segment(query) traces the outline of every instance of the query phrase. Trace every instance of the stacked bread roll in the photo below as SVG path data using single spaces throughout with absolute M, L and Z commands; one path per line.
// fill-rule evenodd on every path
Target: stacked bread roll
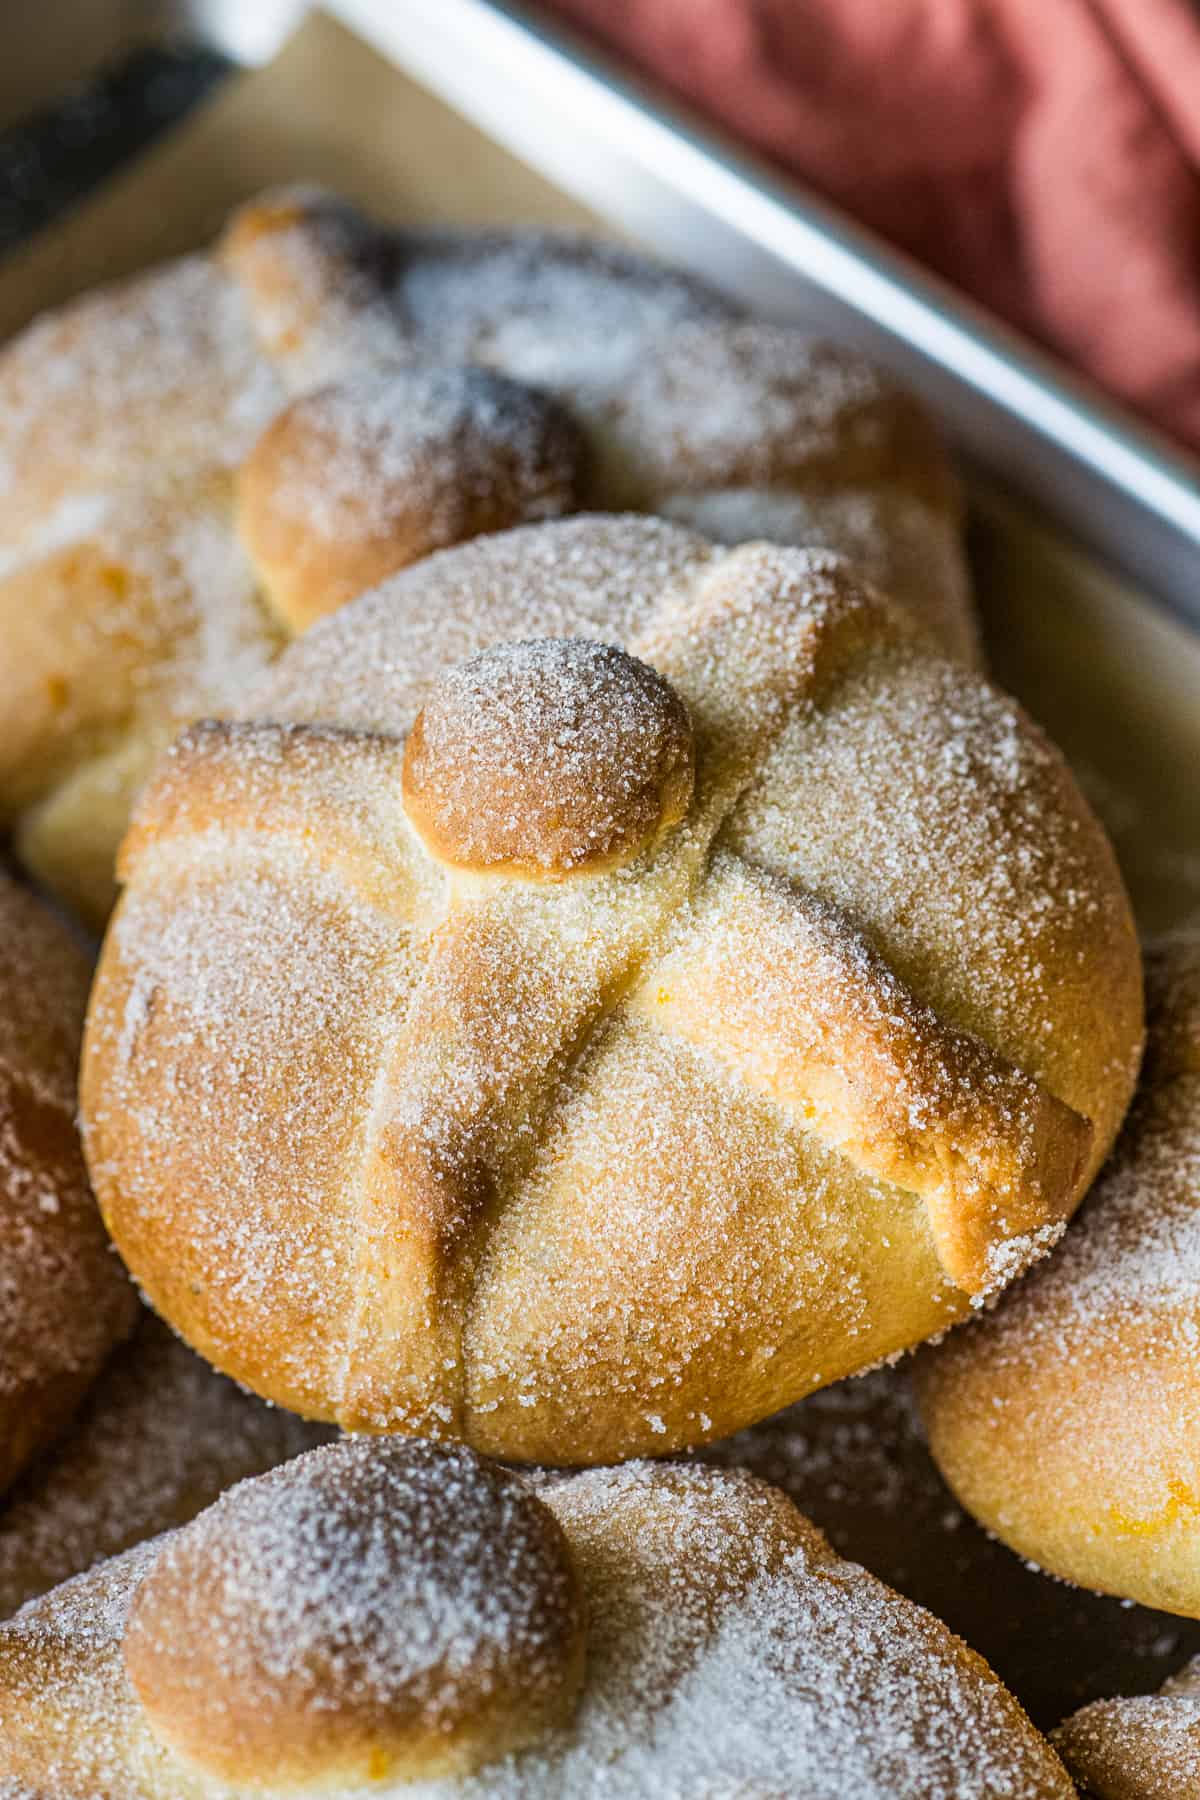
M 214 250 L 82 300 L 33 326 L 0 356 L 0 811 L 27 866 L 98 927 L 113 901 L 112 864 L 133 797 L 157 754 L 188 719 L 227 710 L 240 687 L 313 619 L 427 552 L 489 530 L 591 506 L 674 512 L 725 538 L 766 536 L 842 549 L 932 625 L 955 654 L 973 655 L 955 484 L 921 410 L 859 358 L 747 320 L 696 282 L 609 246 L 539 235 L 386 231 L 329 194 L 268 195 L 239 212 Z
M 1134 1165 L 1162 1205 L 1164 1257 L 1183 1240 L 1186 1193 L 1159 1194 L 1195 1107 L 1190 1012 L 1159 1008 L 1143 1101 L 1080 1226 L 1067 1228 L 1123 1125 L 1142 1052 L 1141 955 L 1113 852 L 1056 749 L 977 669 L 954 480 L 920 408 L 857 358 L 749 319 L 689 279 L 583 240 L 385 231 L 331 195 L 269 195 L 238 214 L 215 249 L 38 323 L 0 357 L 0 782 L 20 859 L 85 919 L 101 922 L 122 885 L 91 986 L 75 1136 L 75 1071 L 88 970 L 62 925 L 11 883 L 0 900 L 0 1488 L 0 1800 L 230 1800 L 251 1794 L 568 1795 L 1068 1800 L 1072 1778 L 993 1673 L 938 1621 L 835 1553 L 790 1502 L 717 1447 L 710 1465 L 629 1460 L 699 1448 L 969 1319 L 1068 1238 L 1012 1302 L 946 1343 L 923 1377 L 935 1447 L 969 1505 L 1056 1569 L 1194 1611 L 1187 1425 L 1172 1439 L 1187 1280 L 1121 1311 L 1159 1330 L 1163 1414 L 1129 1495 L 1113 1500 L 1069 1431 L 1008 1469 L 1031 1528 L 991 1502 L 1006 1423 L 1068 1393 L 1096 1338 L 1070 1350 L 1052 1296 L 1113 1265 L 1096 1232 Z M 1072 1562 L 1084 1509 L 1046 1499 L 1090 1486 L 1112 1529 Z M 1150 1463 L 1168 1445 L 1173 1506 L 1159 1542 Z M 1146 1351 L 1140 1323 L 1103 1362 L 1108 1389 Z M 166 1325 L 141 1317 L 127 1270 Z M 993 1377 L 1019 1365 L 1018 1405 Z M 1155 1259 L 1138 1240 L 1129 1287 Z
M 62 924 L 0 870 L 0 1492 L 62 1426 L 114 1347 L 133 1327 L 137 1311 L 135 1293 L 107 1239 L 90 1192 L 76 1128 L 76 1074 L 89 974 L 87 958 Z

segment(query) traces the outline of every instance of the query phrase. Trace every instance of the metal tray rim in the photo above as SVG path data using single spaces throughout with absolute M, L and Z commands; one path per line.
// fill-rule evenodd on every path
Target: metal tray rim
M 326 0 L 326 8 L 497 139 L 579 197 L 613 213 L 612 174 L 602 166 L 604 148 L 674 198 L 689 220 L 710 222 L 810 285 L 904 352 L 905 374 L 927 388 L 933 370 L 952 383 L 949 411 L 968 447 L 1029 499 L 1043 502 L 1087 543 L 1200 625 L 1200 458 L 1192 457 L 1058 362 L 864 230 L 616 69 L 572 34 L 508 0 L 409 0 L 399 9 L 385 0 Z M 551 125 L 566 121 L 587 140 L 588 156 L 582 156 L 565 135 L 555 146 Z M 631 192 L 615 198 L 622 222 L 637 223 L 641 200 Z M 708 259 L 692 257 L 695 266 L 712 275 Z
M 326 0 L 324 8 L 492 137 L 594 209 L 769 311 L 786 313 L 805 289 L 836 311 L 834 330 L 859 340 L 925 393 L 968 455 L 1189 622 L 1200 626 L 1200 463 L 1056 361 L 837 212 L 625 73 L 561 26 L 514 0 Z M 239 0 L 141 0 L 112 12 L 112 48 L 188 35 L 241 62 L 265 60 L 308 9 L 302 0 L 272 0 L 248 22 Z

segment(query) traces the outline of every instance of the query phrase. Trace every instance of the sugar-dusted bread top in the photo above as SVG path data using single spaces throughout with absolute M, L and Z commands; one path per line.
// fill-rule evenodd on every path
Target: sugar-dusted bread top
M 292 635 L 402 566 L 478 534 L 593 506 L 679 514 L 724 540 L 771 537 L 846 551 L 966 659 L 975 655 L 955 483 L 922 410 L 862 358 L 744 318 L 701 283 L 612 245 L 533 232 L 431 232 L 384 228 L 333 195 L 301 190 L 264 196 L 238 212 L 213 250 L 83 298 L 36 323 L 0 353 L 0 620 L 8 653 L 0 667 L 0 818 L 39 877 L 97 924 L 113 901 L 112 861 L 133 797 L 157 754 L 185 721 L 226 708 Z
M 1057 754 L 1011 702 L 937 648 L 834 556 L 758 545 L 727 553 L 668 523 L 585 517 L 501 535 L 431 558 L 331 618 L 290 649 L 240 717 L 184 734 L 145 795 L 122 852 L 126 895 L 108 936 L 93 997 L 82 1087 L 88 1156 L 111 1230 L 157 1307 L 216 1364 L 283 1404 L 352 1425 L 460 1436 L 490 1452 L 552 1462 L 601 1460 L 713 1438 L 961 1318 L 1055 1240 L 1118 1128 L 1141 1045 L 1139 952 L 1110 849 Z
M 66 1584 L 0 1629 L 0 1776 L 29 1800 L 216 1800 L 299 1791 L 329 1800 L 366 1795 L 506 1800 L 794 1795 L 813 1800 L 1069 1800 L 1072 1788 L 1060 1764 L 986 1665 L 934 1619 L 834 1553 L 779 1492 L 746 1475 L 642 1463 L 535 1486 L 458 1448 L 360 1440 L 313 1453 L 231 1492 L 190 1526 Z

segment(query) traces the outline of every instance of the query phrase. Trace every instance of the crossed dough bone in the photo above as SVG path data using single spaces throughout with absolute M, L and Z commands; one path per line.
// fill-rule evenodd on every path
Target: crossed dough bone
M 210 1361 L 281 1404 L 352 1426 L 461 1436 L 485 1451 L 547 1462 L 600 1461 L 717 1437 L 961 1319 L 1056 1239 L 1121 1121 L 1140 1049 L 1140 966 L 1132 924 L 1109 846 L 1058 756 L 1013 704 L 940 652 L 830 554 L 759 546 L 726 552 L 658 520 L 588 518 L 515 530 L 430 558 L 316 627 L 285 654 L 243 721 L 211 722 L 184 733 L 144 795 L 121 855 L 126 891 L 101 955 L 84 1055 L 82 1106 L 92 1176 L 115 1241 L 155 1305 Z
M 589 506 L 671 512 L 729 540 L 763 536 L 839 548 L 934 627 L 955 654 L 974 654 L 954 482 L 922 411 L 856 355 L 810 343 L 797 333 L 747 321 L 702 285 L 610 246 L 532 233 L 386 231 L 331 195 L 269 194 L 238 212 L 215 249 L 85 298 L 31 326 L 0 358 L 0 824 L 14 828 L 20 854 L 40 878 L 97 925 L 112 905 L 112 864 L 133 796 L 156 755 L 186 720 L 224 710 L 296 630 L 413 559 L 476 534 Z
M 658 1464 L 590 1472 L 539 1488 L 461 1449 L 356 1440 L 313 1452 L 228 1494 L 192 1524 L 70 1582 L 0 1627 L 0 1791 L 32 1800 L 206 1800 L 301 1792 L 330 1800 L 372 1795 L 501 1800 L 682 1795 L 878 1800 L 1068 1800 L 1073 1790 L 1060 1763 L 986 1665 L 934 1618 L 837 1556 L 781 1493 L 746 1475 Z

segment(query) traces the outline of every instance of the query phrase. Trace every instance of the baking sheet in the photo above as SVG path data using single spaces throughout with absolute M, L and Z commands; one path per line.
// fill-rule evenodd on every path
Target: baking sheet
M 84 288 L 207 241 L 231 206 L 266 184 L 311 179 L 334 185 L 386 217 L 459 223 L 524 222 L 603 229 L 595 219 L 324 17 L 315 14 L 268 69 L 235 77 L 173 134 L 83 206 L 0 267 L 0 337 Z M 1003 497 L 981 485 L 973 490 L 972 550 L 992 667 L 1064 746 L 1113 835 L 1145 930 L 1156 932 L 1200 919 L 1200 640 Z M 1200 1626 L 1078 1593 L 1026 1571 L 957 1512 L 912 1433 L 901 1377 L 890 1375 L 804 1403 L 785 1431 L 760 1438 L 757 1459 L 764 1472 L 781 1476 L 844 1550 L 935 1609 L 982 1650 L 1045 1726 L 1085 1697 L 1152 1688 L 1187 1655 L 1200 1651 Z

